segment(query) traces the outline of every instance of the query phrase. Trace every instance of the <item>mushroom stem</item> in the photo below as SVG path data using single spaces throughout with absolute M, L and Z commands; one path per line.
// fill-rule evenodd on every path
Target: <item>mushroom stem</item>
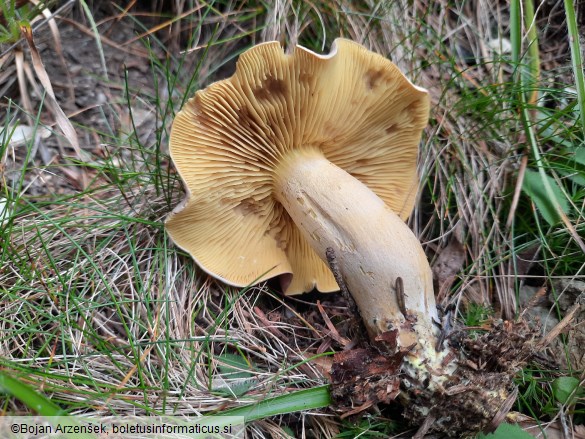
M 421 368 L 439 369 L 444 353 L 437 353 L 435 349 L 439 331 L 434 323 L 438 318 L 433 289 L 431 270 L 425 254 L 417 238 L 400 217 L 395 213 L 372 191 L 358 180 L 324 158 L 319 151 L 308 149 L 289 153 L 281 161 L 275 175 L 275 195 L 315 251 L 325 262 L 327 248 L 332 247 L 335 251 L 340 271 L 357 305 L 371 340 L 388 331 L 398 330 L 398 348 L 408 349 L 409 363 Z

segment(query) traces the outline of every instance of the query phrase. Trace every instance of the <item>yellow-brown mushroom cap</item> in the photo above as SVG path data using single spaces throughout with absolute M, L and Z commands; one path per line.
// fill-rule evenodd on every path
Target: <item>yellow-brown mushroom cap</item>
M 319 151 L 330 161 L 367 185 L 394 211 L 406 220 L 412 209 L 418 185 L 416 165 L 421 132 L 428 120 L 429 104 L 427 92 L 409 82 L 393 63 L 349 40 L 337 39 L 329 55 L 319 55 L 297 46 L 292 55 L 286 55 L 278 42 L 263 43 L 240 55 L 234 76 L 196 93 L 176 116 L 170 138 L 171 156 L 187 189 L 187 198 L 167 219 L 166 228 L 176 244 L 190 254 L 205 271 L 231 285 L 242 286 L 285 274 L 288 294 L 301 293 L 316 288 L 321 292 L 335 291 L 338 287 L 329 269 L 310 247 L 273 194 L 274 172 L 290 151 L 307 148 Z

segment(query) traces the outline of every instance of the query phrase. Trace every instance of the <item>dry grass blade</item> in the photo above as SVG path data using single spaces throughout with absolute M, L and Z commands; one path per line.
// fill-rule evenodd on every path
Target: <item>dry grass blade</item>
M 24 54 L 19 48 L 14 51 L 16 69 L 17 75 L 20 94 L 22 101 L 22 105 L 26 112 L 26 116 L 28 119 L 29 123 L 33 124 L 33 109 L 30 97 L 28 90 L 26 86 Z
M 147 51 L 136 47 L 132 47 L 131 49 L 126 48 L 114 41 L 110 39 L 103 35 L 100 35 L 100 40 L 105 44 L 123 51 L 123 52 L 134 55 L 137 55 L 144 58 L 148 58 L 149 55 Z M 75 27 L 79 30 L 87 35 L 94 37 L 94 33 L 92 30 L 73 20 L 65 17 L 61 20 Z
M 61 108 L 55 96 L 50 80 L 43 63 L 39 52 L 35 45 L 32 33 L 30 26 L 22 25 L 21 31 L 27 42 L 30 49 L 34 69 L 36 74 L 44 88 L 50 101 L 53 105 L 52 109 L 58 125 L 64 136 L 69 142 L 75 151 L 79 159 L 85 159 L 85 155 L 81 150 L 76 132 L 73 126 Z
M 528 156 L 524 155 L 522 158 L 517 178 L 513 197 L 508 216 L 506 222 L 506 229 L 510 229 L 514 220 L 515 214 L 516 216 L 516 211 L 522 190 L 522 186 L 524 181 L 525 172 L 527 167 L 528 161 Z
M 171 19 L 159 24 L 151 29 L 138 35 L 135 37 L 127 41 L 123 44 L 124 46 L 129 45 L 147 36 L 166 28 L 170 26 L 174 23 L 202 9 L 205 5 L 201 4 L 181 14 L 176 16 Z
M 64 71 L 67 77 L 67 89 L 69 93 L 69 99 L 72 103 L 75 98 L 74 88 L 72 82 L 72 81 L 67 64 L 64 57 L 62 44 L 61 43 L 61 37 L 59 29 L 52 13 L 48 8 L 44 8 L 40 11 L 45 18 L 48 24 L 52 34 L 54 43 L 55 43 L 54 48 L 64 69 Z M 40 2 L 39 0 L 30 0 L 34 5 L 39 6 Z

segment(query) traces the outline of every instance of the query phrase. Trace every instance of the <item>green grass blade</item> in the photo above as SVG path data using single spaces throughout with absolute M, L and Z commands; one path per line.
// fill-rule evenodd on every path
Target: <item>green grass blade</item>
M 263 400 L 257 403 L 225 411 L 217 414 L 224 416 L 244 416 L 247 423 L 256 420 L 277 415 L 325 407 L 331 404 L 329 387 L 328 385 L 308 389 L 276 397 Z
M 558 224 L 561 218 L 557 210 L 557 206 L 565 213 L 569 212 L 569 204 L 557 182 L 553 178 L 546 174 L 526 169 L 525 178 L 521 189 L 528 195 L 535 205 L 544 219 L 552 226 Z M 546 190 L 543 191 L 543 180 L 547 180 L 546 184 L 550 185 L 554 200 L 550 196 Z
M 583 70 L 583 62 L 581 54 L 579 35 L 577 20 L 575 14 L 575 6 L 573 0 L 565 0 L 564 2 L 571 54 L 571 55 L 579 108 L 581 127 L 585 140 L 585 80 Z
M 538 97 L 538 82 L 540 78 L 540 63 L 541 63 L 539 50 L 537 30 L 535 14 L 533 0 L 525 0 L 524 3 L 525 20 L 525 25 L 527 29 L 528 47 L 528 57 L 529 55 L 527 77 L 530 82 L 530 87 L 529 100 L 530 105 L 536 105 Z
M 515 69 L 519 66 L 520 62 L 521 45 L 522 39 L 521 34 L 522 26 L 520 16 L 520 0 L 512 0 L 510 3 L 510 37 L 512 49 L 512 62 Z
M 87 4 L 85 0 L 81 0 L 80 3 L 88 20 L 89 20 L 91 27 L 95 37 L 96 44 L 98 48 L 98 52 L 100 57 L 100 60 L 105 78 L 109 81 L 106 62 L 103 49 L 101 42 L 101 38 L 97 26 L 90 9 Z
M 3 372 L 0 372 L 0 391 L 7 393 L 17 399 L 39 415 L 46 416 L 63 416 L 67 413 L 47 398 L 34 390 L 34 389 L 18 380 L 7 375 Z
M 551 184 L 551 180 L 546 172 L 547 164 L 540 152 L 539 140 L 534 129 L 532 117 L 530 113 L 530 104 L 527 100 L 525 91 L 530 88 L 534 88 L 534 82 L 533 78 L 537 78 L 538 71 L 533 71 L 534 67 L 533 63 L 528 65 L 528 74 L 525 76 L 522 72 L 521 66 L 523 61 L 520 56 L 522 45 L 522 21 L 520 17 L 520 5 L 519 0 L 516 0 L 511 3 L 511 19 L 510 24 L 511 28 L 512 50 L 514 67 L 516 71 L 515 80 L 518 85 L 518 90 L 517 94 L 520 114 L 526 136 L 526 140 L 534 157 L 534 161 L 540 175 L 544 189 L 544 196 L 548 198 L 552 206 L 567 228 L 574 240 L 579 246 L 584 253 L 585 251 L 585 244 L 576 232 L 573 226 L 570 222 Z M 533 47 L 538 48 L 538 42 L 530 40 Z M 536 37 L 536 29 L 532 34 L 532 36 Z M 583 118 L 583 111 L 581 115 Z

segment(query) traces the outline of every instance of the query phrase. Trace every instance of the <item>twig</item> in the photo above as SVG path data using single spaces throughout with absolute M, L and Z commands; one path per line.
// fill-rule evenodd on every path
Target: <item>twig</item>
M 253 308 L 255 314 L 262 323 L 263 327 L 282 340 L 286 340 L 286 338 L 282 332 L 275 326 L 274 322 L 272 322 L 258 306 Z
M 559 421 L 561 425 L 563 439 L 570 439 L 572 436 L 570 432 L 571 429 L 569 427 L 567 417 L 563 406 L 561 403 L 557 403 L 557 406 L 559 410 Z
M 341 336 L 331 321 L 322 305 L 320 301 L 317 301 L 317 306 L 324 320 L 329 331 L 329 336 L 334 340 L 344 347 L 346 347 L 351 341 Z
M 538 351 L 549 345 L 571 322 L 574 318 L 577 313 L 585 304 L 585 293 L 582 293 L 577 299 L 575 304 L 571 307 L 563 319 L 553 328 L 549 332 L 540 342 L 536 347 L 536 351 Z
M 413 439 L 423 439 L 426 434 L 435 421 L 436 420 L 436 416 L 432 414 L 429 414 L 425 419 L 415 434 L 412 438 Z
M 518 394 L 518 388 L 516 387 L 508 396 L 490 422 L 483 430 L 486 433 L 490 433 L 494 432 L 497 428 L 504 420 L 506 416 L 510 410 L 516 399 Z
M 540 301 L 547 295 L 547 288 L 544 286 L 537 291 L 525 306 L 521 313 L 520 312 L 520 317 L 522 317 L 530 310 L 537 306 Z

